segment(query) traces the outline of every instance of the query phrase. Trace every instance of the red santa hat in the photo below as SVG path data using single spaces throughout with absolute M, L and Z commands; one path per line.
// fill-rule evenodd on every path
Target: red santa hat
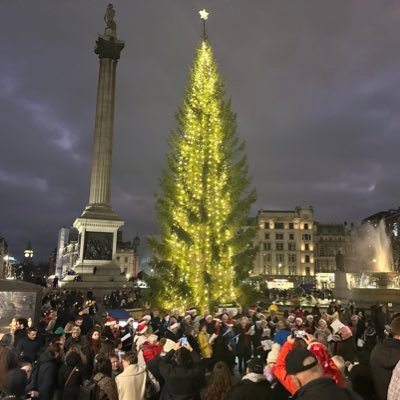
M 221 325 L 221 319 L 217 317 L 213 318 L 213 321 L 217 323 L 220 323 Z
M 256 313 L 257 309 L 256 311 L 256 307 L 250 307 L 248 310 L 249 313 L 252 314 Z
M 110 316 L 108 316 L 105 323 L 105 326 L 114 326 L 118 324 L 118 321 L 114 318 Z
M 141 334 L 143 334 L 147 331 L 148 327 L 147 322 L 144 321 L 144 322 L 139 323 L 136 329 L 136 333 Z
M 143 315 L 141 319 L 141 321 L 145 321 L 149 322 L 151 320 L 151 316 L 149 315 Z
M 303 319 L 299 317 L 295 318 L 295 323 L 303 323 Z
M 190 314 L 190 315 L 198 313 L 197 312 L 197 311 L 195 307 L 189 307 L 191 308 L 187 308 L 185 311 L 186 314 Z
M 326 347 L 321 343 L 317 342 L 313 342 L 308 346 L 308 350 L 314 354 L 317 359 L 319 364 L 323 367 L 324 373 L 330 376 L 334 379 L 337 384 L 343 384 L 343 378 L 332 360 Z

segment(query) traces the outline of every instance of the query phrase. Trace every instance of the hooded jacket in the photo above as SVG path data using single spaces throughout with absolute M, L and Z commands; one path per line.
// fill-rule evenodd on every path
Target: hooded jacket
M 400 359 L 400 340 L 391 338 L 385 340 L 381 343 L 375 346 L 370 355 L 370 364 L 378 400 L 386 400 L 389 386 L 393 370 Z
M 263 374 L 251 373 L 247 373 L 242 379 L 234 388 L 231 395 L 231 400 L 266 400 L 273 399 L 272 391 L 269 382 Z
M 153 382 L 159 388 L 158 382 L 157 382 L 152 375 L 147 372 L 145 367 L 141 365 L 135 364 L 131 364 L 126 367 L 122 373 L 118 375 L 115 379 L 118 391 L 118 396 L 119 400 L 144 400 L 147 375 L 148 373 L 150 378 Z

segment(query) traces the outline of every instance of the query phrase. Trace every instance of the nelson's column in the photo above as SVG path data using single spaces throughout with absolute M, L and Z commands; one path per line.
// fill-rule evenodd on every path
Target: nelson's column
M 73 281 L 74 275 L 67 276 L 62 282 L 62 286 L 98 289 L 116 288 L 119 283 L 126 282 L 125 276 L 120 276 L 120 270 L 116 263 L 117 230 L 124 225 L 124 221 L 119 218 L 110 205 L 111 172 L 116 78 L 116 66 L 125 43 L 117 38 L 116 32 L 115 13 L 113 6 L 109 4 L 104 18 L 106 23 L 104 34 L 99 34 L 94 52 L 99 56 L 99 72 L 94 137 L 93 153 L 89 201 L 81 216 L 76 219 L 73 225 L 79 232 L 77 259 L 73 268 L 76 274 L 81 275 L 81 281 L 77 282 Z

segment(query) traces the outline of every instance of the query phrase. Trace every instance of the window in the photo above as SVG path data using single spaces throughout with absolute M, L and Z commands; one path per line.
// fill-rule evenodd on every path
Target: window
M 282 233 L 277 233 L 275 236 L 276 240 L 284 240 L 284 234 Z
M 279 251 L 283 251 L 284 249 L 284 243 L 276 243 L 276 250 Z
M 264 255 L 264 263 L 271 263 L 272 261 L 272 254 L 270 253 L 268 253 Z
M 310 257 L 311 256 L 307 255 L 305 257 L 305 263 L 310 263 Z
M 120 261 L 120 256 L 117 256 L 117 261 Z
M 304 225 L 304 229 L 307 230 L 309 229 L 309 227 L 308 223 L 305 223 Z
M 272 275 L 273 271 L 272 273 L 272 266 L 270 265 L 264 265 L 264 274 Z
M 292 229 L 290 230 L 294 229 L 294 223 L 289 223 L 289 229 Z
M 288 255 L 288 259 L 289 263 L 296 263 L 296 254 L 291 253 L 289 254 Z
M 264 243 L 264 250 L 271 250 L 271 243 L 267 242 L 268 243 Z
M 265 235 L 265 239 L 268 240 L 270 239 L 270 234 L 268 233 L 266 234 Z
M 296 275 L 296 266 L 294 265 L 292 265 L 288 267 L 289 276 L 290 275 Z
M 305 245 L 305 251 L 309 251 L 309 245 L 307 242 Z
M 275 229 L 284 229 L 284 223 L 282 222 L 276 222 L 275 225 Z
M 294 234 L 289 234 L 289 240 L 294 240 Z
M 125 263 L 129 262 L 128 261 L 128 257 L 125 257 L 124 260 Z
M 306 267 L 305 269 L 306 273 L 306 275 L 310 275 L 311 270 L 310 267 Z
M 266 222 L 265 224 L 264 222 L 264 229 L 269 229 L 270 228 L 269 223 L 270 222 Z
M 308 241 L 311 240 L 311 235 L 309 234 L 302 234 L 302 240 Z
M 294 243 L 288 243 L 288 250 L 291 251 L 295 251 L 296 249 L 296 243 L 292 242 Z
M 277 254 L 276 255 L 276 262 L 279 263 L 283 263 L 284 261 L 284 254 L 279 253 Z

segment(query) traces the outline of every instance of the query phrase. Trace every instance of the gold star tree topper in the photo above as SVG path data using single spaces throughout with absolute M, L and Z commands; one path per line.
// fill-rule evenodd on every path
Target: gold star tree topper
M 200 18 L 204 20 L 204 21 L 208 19 L 208 17 L 209 13 L 204 9 L 199 11 L 200 17 Z

